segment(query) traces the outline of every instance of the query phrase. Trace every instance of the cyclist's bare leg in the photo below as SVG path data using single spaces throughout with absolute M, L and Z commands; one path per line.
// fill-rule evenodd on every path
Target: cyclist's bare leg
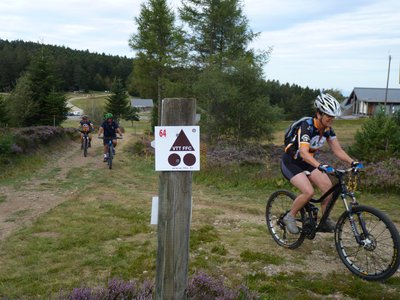
M 117 146 L 117 141 L 118 140 L 114 139 L 112 141 L 114 148 Z
M 291 184 L 292 184 L 300 190 L 300 193 L 294 201 L 291 208 L 291 212 L 290 213 L 294 216 L 296 215 L 298 211 L 306 205 L 310 200 L 314 194 L 314 189 L 309 179 L 306 174 L 302 172 L 296 175 L 290 180 Z
M 332 183 L 328 175 L 324 173 L 323 173 L 317 169 L 316 169 L 312 171 L 310 176 L 309 177 L 310 181 L 321 191 L 322 195 L 332 187 Z M 332 195 L 329 195 L 321 204 L 321 209 L 322 213 L 324 213 L 327 205 L 332 197 Z

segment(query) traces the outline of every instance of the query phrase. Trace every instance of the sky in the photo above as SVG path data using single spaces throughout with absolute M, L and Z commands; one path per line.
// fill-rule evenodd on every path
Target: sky
M 259 37 L 248 46 L 254 49 L 261 50 L 272 49 L 269 60 L 264 69 L 265 79 L 319 89 L 338 89 L 345 95 L 349 94 L 354 87 L 386 87 L 390 60 L 389 88 L 400 88 L 399 80 L 400 70 L 400 1 L 394 0 L 242 0 L 243 13 L 248 18 L 250 30 L 259 33 Z M 140 6 L 148 0 L 0 0 L 0 39 L 31 41 L 100 53 L 132 57 L 136 54 L 130 49 L 128 42 L 131 35 L 137 32 L 135 18 L 140 14 Z M 167 0 L 174 12 L 180 6 L 181 0 Z

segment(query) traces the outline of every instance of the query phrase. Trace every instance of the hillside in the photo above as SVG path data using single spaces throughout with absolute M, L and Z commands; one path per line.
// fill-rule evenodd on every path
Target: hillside
M 64 91 L 91 90 L 96 90 L 100 91 L 109 90 L 112 81 L 114 77 L 120 77 L 124 83 L 132 71 L 133 65 L 133 60 L 126 57 L 114 56 L 96 53 L 91 53 L 88 51 L 76 50 L 63 46 L 59 46 L 49 45 L 31 42 L 25 42 L 20 40 L 12 41 L 4 40 L 0 39 L 0 92 L 9 92 L 14 88 L 16 81 L 27 68 L 29 65 L 33 56 L 44 51 L 48 53 L 53 57 L 55 68 L 59 76 L 62 80 L 62 88 Z

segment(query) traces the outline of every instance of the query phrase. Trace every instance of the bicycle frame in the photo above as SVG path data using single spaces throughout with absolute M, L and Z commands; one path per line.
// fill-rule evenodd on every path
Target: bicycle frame
M 122 137 L 106 137 L 102 136 L 104 137 L 99 137 L 97 138 L 105 140 L 107 141 L 105 145 L 107 145 L 107 151 L 108 157 L 107 161 L 110 169 L 112 168 L 112 162 L 114 154 L 113 152 L 114 147 L 113 140 L 116 139 L 122 139 Z
M 108 139 L 108 143 L 107 141 L 108 147 L 108 151 L 109 155 L 112 155 L 112 150 L 114 147 L 112 140 L 113 141 L 112 139 Z
M 351 169 L 346 170 L 335 170 L 334 174 L 337 179 L 338 177 L 338 182 L 334 185 L 318 199 L 311 199 L 310 203 L 320 203 L 324 201 L 328 196 L 332 194 L 332 197 L 328 203 L 326 209 L 321 218 L 316 228 L 317 233 L 320 229 L 322 223 L 323 224 L 329 216 L 340 195 L 341 197 L 350 220 L 352 230 L 357 242 L 360 244 L 363 244 L 359 233 L 355 225 L 353 213 L 352 215 L 351 211 L 351 207 L 358 204 L 355 197 L 354 193 L 348 190 L 346 184 L 344 183 L 343 176 L 347 173 L 351 171 Z M 312 207 L 309 203 L 304 207 L 310 216 L 312 213 Z M 368 232 L 363 221 L 359 223 L 362 224 L 362 229 L 366 237 Z M 350 197 L 352 200 L 349 207 L 346 197 Z M 362 216 L 357 216 L 360 218 Z
M 89 139 L 89 134 L 86 132 L 82 132 L 83 134 L 82 140 L 84 141 L 85 139 Z

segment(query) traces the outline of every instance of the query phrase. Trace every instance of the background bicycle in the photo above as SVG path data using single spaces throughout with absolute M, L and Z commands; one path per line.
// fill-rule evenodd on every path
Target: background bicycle
M 107 163 L 109 167 L 109 169 L 112 169 L 113 161 L 113 159 L 115 155 L 115 148 L 112 142 L 114 138 L 115 139 L 122 139 L 122 137 L 115 137 L 111 138 L 105 137 L 97 137 L 100 139 L 106 140 L 108 145 L 107 158 Z
M 87 157 L 88 149 L 90 142 L 89 135 L 90 129 L 89 125 L 85 124 L 84 123 L 79 131 L 82 133 L 81 144 L 81 150 L 83 150 L 83 153 L 84 157 Z

